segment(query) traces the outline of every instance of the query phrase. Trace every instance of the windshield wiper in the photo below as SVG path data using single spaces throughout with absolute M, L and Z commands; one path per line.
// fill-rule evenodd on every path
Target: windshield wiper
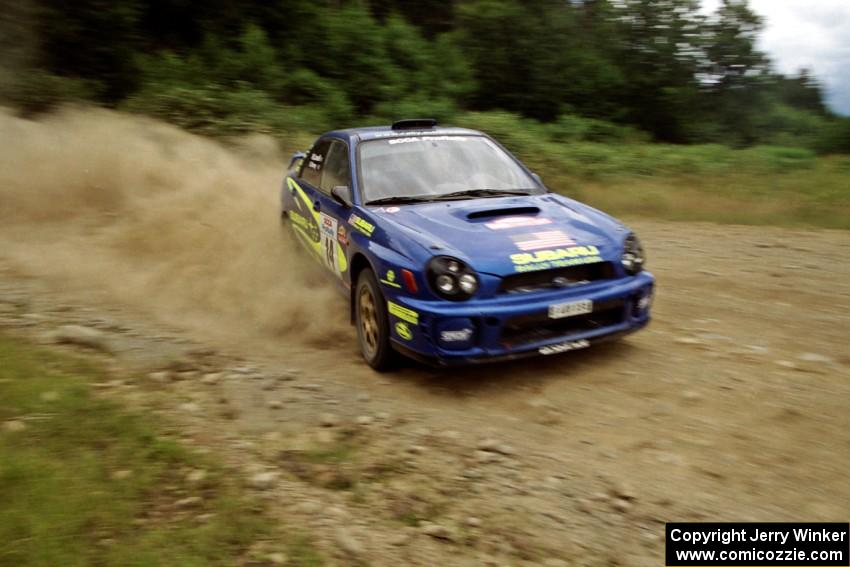
M 434 196 L 433 200 L 445 200 L 460 199 L 470 197 L 496 197 L 516 195 L 529 195 L 532 193 L 528 190 L 506 190 L 484 189 L 471 189 Z
M 376 199 L 366 202 L 365 205 L 399 204 L 412 203 L 427 202 L 433 200 L 433 196 L 393 196 Z

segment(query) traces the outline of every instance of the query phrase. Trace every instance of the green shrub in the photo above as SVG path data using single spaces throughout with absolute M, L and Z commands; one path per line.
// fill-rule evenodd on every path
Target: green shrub
M 355 114 L 353 106 L 344 91 L 335 86 L 333 82 L 323 78 L 311 70 L 301 68 L 294 71 L 289 75 L 285 89 L 285 99 L 296 105 L 306 105 L 322 109 L 324 114 L 321 124 L 313 127 L 320 129 L 333 128 L 352 120 Z
M 561 114 L 555 122 L 541 126 L 543 130 L 551 141 L 561 142 L 576 141 L 585 141 L 603 143 L 619 143 L 641 141 L 646 141 L 646 134 L 642 134 L 632 128 L 618 125 L 610 122 L 568 114 Z
M 390 122 L 403 118 L 415 118 L 419 117 L 436 118 L 442 125 L 452 122 L 457 112 L 457 108 L 449 98 L 423 98 L 409 97 L 398 101 L 385 102 L 376 106 L 374 113 L 379 122 Z
M 815 143 L 815 147 L 819 153 L 826 154 L 834 154 L 839 153 L 850 154 L 850 117 L 837 118 L 824 127 Z
M 194 132 L 213 135 L 230 135 L 254 132 L 272 132 L 280 119 L 278 106 L 265 92 L 254 90 L 244 84 L 234 89 L 229 89 L 216 85 L 207 84 L 193 87 L 180 85 L 167 85 L 160 89 L 150 89 L 141 92 L 127 100 L 123 105 L 126 110 L 156 117 Z
M 5 97 L 8 102 L 25 114 L 32 114 L 47 111 L 60 104 L 67 103 L 80 103 L 93 100 L 97 94 L 99 85 L 94 82 L 81 79 L 61 76 L 42 71 L 31 71 L 20 76 L 9 89 Z

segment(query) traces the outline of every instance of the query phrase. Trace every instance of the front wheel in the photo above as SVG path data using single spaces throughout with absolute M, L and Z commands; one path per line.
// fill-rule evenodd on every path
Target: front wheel
M 355 293 L 355 303 L 356 323 L 359 346 L 363 357 L 372 368 L 378 371 L 385 371 L 390 369 L 394 363 L 395 354 L 390 344 L 388 316 L 386 304 L 373 272 L 367 268 L 362 271 L 358 278 Z

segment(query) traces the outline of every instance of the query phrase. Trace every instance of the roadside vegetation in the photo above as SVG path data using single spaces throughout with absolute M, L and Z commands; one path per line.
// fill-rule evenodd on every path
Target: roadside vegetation
M 152 417 L 130 411 L 95 395 L 93 385 L 109 377 L 93 363 L 0 335 L 0 564 L 19 567 L 57 565 L 149 566 L 162 564 L 188 566 L 246 564 L 256 543 L 277 533 L 236 479 L 210 458 L 196 454 L 167 437 Z M 285 549 L 294 565 L 319 565 L 322 560 L 304 539 L 294 539 Z
M 718 144 L 667 144 L 642 142 L 626 135 L 606 142 L 595 141 L 580 132 L 592 129 L 594 122 L 587 126 L 577 119 L 543 125 L 508 113 L 473 113 L 457 117 L 460 124 L 480 128 L 495 136 L 541 176 L 550 188 L 588 203 L 617 216 L 729 223 L 850 229 L 850 155 L 840 154 L 820 156 L 811 150 L 799 147 L 759 146 L 738 149 Z
M 106 8 L 91 0 L 76 3 L 71 11 L 59 0 L 28 0 L 17 4 L 0 22 L 0 101 L 31 117 L 65 103 L 94 104 L 155 117 L 197 133 L 224 138 L 258 132 L 275 135 L 286 150 L 303 149 L 317 133 L 339 127 L 383 123 L 402 117 L 425 116 L 490 132 L 533 167 L 552 188 L 586 200 L 616 214 L 692 220 L 850 228 L 850 117 L 837 116 L 827 107 L 819 80 L 804 68 L 794 75 L 780 75 L 756 43 L 764 23 L 745 0 L 724 0 L 712 14 L 704 14 L 693 0 L 598 0 L 579 2 L 476 0 L 466 2 L 373 0 L 333 2 L 298 0 L 274 3 L 226 0 L 194 5 L 173 1 L 118 0 Z

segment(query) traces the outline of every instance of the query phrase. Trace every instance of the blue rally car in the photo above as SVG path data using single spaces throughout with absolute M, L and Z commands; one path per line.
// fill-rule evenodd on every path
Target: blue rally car
M 340 289 L 350 298 L 351 316 L 365 362 L 379 371 L 390 367 L 396 351 L 422 361 L 444 365 L 485 362 L 572 351 L 640 329 L 648 323 L 655 278 L 644 270 L 644 253 L 637 236 L 613 218 L 586 205 L 548 191 L 539 178 L 492 138 L 478 131 L 438 126 L 433 119 L 401 120 L 390 126 L 332 131 L 319 137 L 308 152 L 294 154 L 282 191 L 282 213 L 305 246 L 332 273 Z

